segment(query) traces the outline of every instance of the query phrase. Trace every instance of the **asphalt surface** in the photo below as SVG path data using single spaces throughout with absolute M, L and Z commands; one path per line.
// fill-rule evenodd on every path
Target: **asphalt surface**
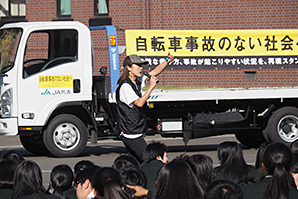
M 55 166 L 61 164 L 68 164 L 72 169 L 76 163 L 81 160 L 89 160 L 100 166 L 111 166 L 116 157 L 122 154 L 126 154 L 125 148 L 121 141 L 110 139 L 99 140 L 97 144 L 90 144 L 90 142 L 80 156 L 76 157 L 60 158 L 44 156 L 37 156 L 32 154 L 24 149 L 21 144 L 18 136 L 0 136 L 0 153 L 9 150 L 15 150 L 27 160 L 32 160 L 38 163 L 42 170 L 43 176 L 43 183 L 46 188 L 48 187 L 51 169 Z M 225 135 L 206 138 L 202 138 L 191 140 L 186 146 L 181 138 L 164 138 L 159 135 L 147 136 L 146 139 L 147 143 L 154 141 L 159 141 L 167 145 L 169 150 L 168 154 L 169 160 L 171 160 L 178 156 L 183 155 L 203 154 L 208 155 L 213 159 L 214 166 L 218 166 L 216 151 L 218 144 L 224 141 L 237 141 L 234 135 Z M 248 149 L 243 147 L 244 158 L 248 164 L 254 165 L 257 151 L 256 149 Z

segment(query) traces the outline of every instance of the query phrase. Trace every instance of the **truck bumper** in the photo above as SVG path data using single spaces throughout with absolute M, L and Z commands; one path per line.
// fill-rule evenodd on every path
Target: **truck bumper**
M 0 135 L 17 135 L 18 133 L 17 126 L 18 128 L 17 119 L 18 118 L 1 118 L 0 121 Z

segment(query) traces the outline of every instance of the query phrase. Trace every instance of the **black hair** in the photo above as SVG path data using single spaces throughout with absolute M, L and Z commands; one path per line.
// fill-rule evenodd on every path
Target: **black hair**
M 128 56 L 124 59 L 123 66 L 124 67 L 121 75 L 117 82 L 118 85 L 124 81 L 124 80 L 128 78 L 129 74 L 129 72 L 127 68 L 127 66 L 131 67 L 132 66 L 132 62 L 129 56 Z
M 293 153 L 298 153 L 298 139 L 295 140 L 295 141 L 291 143 L 290 148 Z
M 222 174 L 222 179 L 230 180 L 236 183 L 243 183 L 247 180 L 249 171 L 252 170 L 252 166 L 247 165 L 243 157 L 243 154 L 242 149 L 238 143 L 233 141 L 225 141 L 227 142 L 223 142 L 218 146 L 217 151 L 218 159 L 221 165 L 218 167 L 214 169 L 216 175 L 221 174 Z
M 154 187 L 154 192 L 153 199 L 166 199 L 170 198 L 181 199 L 191 199 L 195 198 L 199 199 L 203 198 L 203 190 L 200 185 L 192 170 L 186 161 L 179 159 L 175 159 L 170 162 L 162 167 L 159 171 L 157 175 Z
M 298 153 L 293 153 L 293 159 L 291 171 L 292 177 L 290 177 L 290 185 L 297 188 L 298 186 L 298 182 L 295 181 L 297 181 L 298 167 Z
M 245 196 L 243 196 L 243 192 L 240 186 L 237 184 L 231 181 L 225 180 L 218 180 L 214 181 L 209 185 L 205 191 L 204 198 L 205 199 L 241 199 Z
M 96 172 L 93 177 L 92 183 L 92 187 L 94 188 L 96 196 L 96 198 L 100 198 L 103 197 L 106 199 L 126 199 L 130 198 L 128 194 L 121 188 L 125 185 L 123 185 L 120 173 L 115 169 L 111 167 L 103 167 Z
M 270 144 L 272 143 L 270 142 L 263 142 L 260 146 L 259 148 L 256 156 L 255 169 L 257 169 L 261 167 L 262 158 L 266 147 Z
M 68 165 L 64 164 L 56 166 L 52 169 L 52 171 L 50 177 L 50 182 L 51 182 L 48 190 L 50 190 L 50 188 L 53 188 L 53 195 L 59 196 L 61 199 L 65 199 L 67 198 L 63 192 L 68 190 L 72 190 L 73 186 L 74 179 L 74 175 L 72 170 Z
M 91 184 L 92 182 L 93 176 L 100 167 L 96 165 L 91 165 L 93 166 L 90 166 L 80 172 L 78 172 L 78 173 L 75 177 L 74 184 L 76 185 L 80 184 L 84 184 L 86 180 L 89 180 Z
M 114 161 L 112 167 L 119 171 L 123 168 L 125 168 L 127 166 L 133 166 L 139 169 L 140 168 L 140 164 L 139 163 L 134 157 L 127 155 L 121 155 L 117 157 Z
M 12 199 L 16 199 L 21 197 L 30 195 L 35 193 L 40 195 L 44 198 L 46 198 L 45 193 L 46 195 L 46 191 L 42 184 L 42 176 L 40 167 L 34 162 L 29 160 L 30 161 L 25 161 L 23 162 L 17 167 L 14 178 L 14 184 L 12 194 Z
M 158 142 L 153 142 L 149 144 L 148 144 L 144 153 L 144 162 L 147 163 L 153 160 L 157 160 L 156 159 L 159 155 L 162 159 L 164 154 L 164 153 L 168 151 L 168 150 L 165 144 Z
M 1 160 L 12 160 L 16 162 L 18 164 L 19 164 L 24 161 L 25 161 L 25 159 L 15 151 L 14 150 L 10 150 L 10 151 L 3 152 L 1 155 Z
M 272 176 L 272 180 L 267 186 L 267 188 L 264 194 L 264 199 L 279 199 L 288 198 L 289 196 L 290 171 L 292 164 L 293 160 L 293 156 L 291 150 L 285 145 L 281 143 L 275 142 L 266 147 L 263 157 L 262 162 L 264 165 L 264 175 L 260 177 L 263 179 L 265 176 L 270 175 Z
M 294 173 L 298 173 L 298 153 L 293 153 L 293 160 L 291 172 Z
M 94 163 L 88 160 L 80 160 L 82 161 L 77 162 L 74 167 L 74 174 L 77 175 L 77 173 L 82 171 L 88 167 L 94 165 Z
M 16 162 L 12 160 L 4 160 L 0 161 L 0 188 L 12 189 L 13 187 L 14 174 L 17 167 L 18 166 Z
M 189 164 L 197 178 L 198 181 L 202 188 L 205 190 L 210 183 L 212 182 L 213 178 L 213 162 L 211 158 L 209 156 L 201 154 L 198 154 L 188 157 L 186 160 Z
M 126 166 L 119 171 L 123 182 L 126 185 L 130 185 L 137 186 L 146 187 L 147 183 L 146 182 L 146 178 L 143 172 L 139 169 L 133 166 Z M 135 193 L 135 190 L 125 187 L 125 191 L 131 196 Z M 139 197 L 133 197 L 133 198 L 137 199 Z

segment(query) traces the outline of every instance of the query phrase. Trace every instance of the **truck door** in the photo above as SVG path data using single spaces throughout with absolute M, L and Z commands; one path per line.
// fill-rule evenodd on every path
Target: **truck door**
M 27 40 L 24 55 L 23 63 L 20 80 L 18 84 L 19 95 L 19 99 L 20 126 L 43 126 L 53 110 L 62 103 L 69 102 L 86 100 L 91 98 L 91 85 L 89 85 L 90 89 L 85 89 L 81 86 L 84 84 L 85 69 L 89 67 L 84 67 L 83 60 L 84 62 L 83 56 L 79 57 L 78 46 L 78 31 L 75 29 L 54 29 L 52 30 L 40 30 L 31 32 Z M 90 49 L 84 49 L 87 51 Z

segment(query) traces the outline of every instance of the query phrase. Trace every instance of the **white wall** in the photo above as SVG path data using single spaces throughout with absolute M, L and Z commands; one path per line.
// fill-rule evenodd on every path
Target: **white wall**
M 0 0 L 0 17 L 7 16 L 6 13 L 7 15 L 8 9 L 8 0 Z

